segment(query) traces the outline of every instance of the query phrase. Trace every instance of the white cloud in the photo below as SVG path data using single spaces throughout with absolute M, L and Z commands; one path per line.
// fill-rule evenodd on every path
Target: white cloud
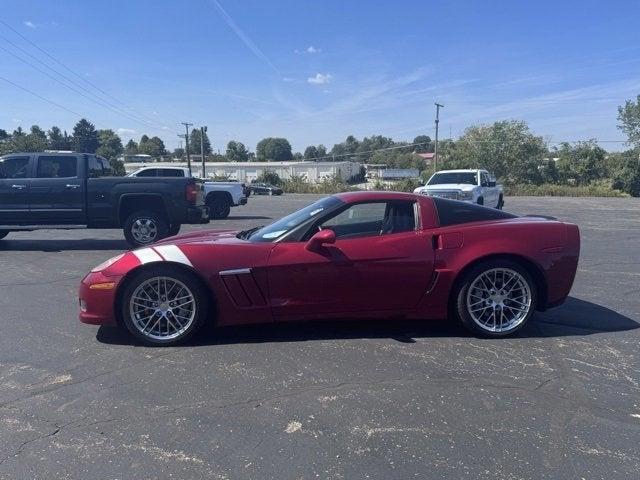
M 331 74 L 326 74 L 316 73 L 315 77 L 310 77 L 306 80 L 311 84 L 322 85 L 330 83 L 332 79 L 333 78 Z
M 23 121 L 20 119 L 16 118 L 12 118 L 12 122 L 16 123 L 20 123 Z
M 27 20 L 23 22 L 25 26 L 26 26 L 30 28 L 34 29 L 36 28 L 36 24 L 29 20 Z
M 282 81 L 285 82 L 289 83 L 294 81 L 296 79 L 289 77 L 284 77 L 283 76 Z
M 128 136 L 133 135 L 137 133 L 136 130 L 132 129 L 124 128 L 118 128 L 115 132 L 119 135 L 123 135 Z
M 321 49 L 313 46 L 309 46 L 306 50 L 307 53 L 312 54 L 321 52 Z

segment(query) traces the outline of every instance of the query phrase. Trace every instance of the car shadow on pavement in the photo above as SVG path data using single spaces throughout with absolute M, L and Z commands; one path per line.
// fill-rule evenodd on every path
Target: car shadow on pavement
M 204 329 L 198 337 L 186 345 L 203 346 L 210 345 L 277 342 L 294 342 L 339 339 L 389 338 L 402 343 L 415 343 L 417 338 L 440 337 L 470 337 L 470 333 L 457 322 L 446 320 L 432 321 L 382 320 L 362 321 L 345 320 L 337 321 L 264 324 Z M 639 323 L 608 308 L 586 301 L 571 297 L 560 307 L 544 312 L 538 312 L 532 321 L 516 335 L 516 338 L 537 338 L 590 335 L 591 334 L 632 330 L 640 327 Z M 108 327 L 99 327 L 96 337 L 99 342 L 108 344 L 133 345 L 138 343 L 123 329 Z
M 25 240 L 21 239 L 14 240 L 10 239 L 0 241 L 0 251 L 29 251 L 50 252 L 73 251 L 99 251 L 112 250 L 119 251 L 128 250 L 131 248 L 125 240 L 113 239 L 90 239 L 56 240 L 33 240 L 29 239 Z

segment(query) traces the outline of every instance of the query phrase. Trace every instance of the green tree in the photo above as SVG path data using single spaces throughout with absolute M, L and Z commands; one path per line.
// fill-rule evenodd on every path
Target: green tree
M 545 144 L 542 138 L 533 134 L 525 122 L 514 120 L 496 122 L 490 125 L 481 125 L 468 128 L 456 143 L 448 147 L 447 156 L 443 159 L 448 168 L 484 168 L 490 171 L 507 184 L 512 183 L 531 183 L 538 184 L 542 182 L 540 167 L 547 152 Z
M 635 102 L 632 100 L 627 100 L 624 106 L 618 106 L 618 122 L 619 120 L 618 128 L 622 130 L 627 135 L 629 143 L 630 143 L 636 147 L 640 147 L 640 95 L 638 95 Z
M 249 152 L 243 143 L 234 140 L 228 142 L 226 149 L 226 156 L 229 161 L 242 162 L 248 161 L 249 157 Z
M 257 177 L 256 181 L 260 183 L 265 183 L 270 184 L 276 186 L 282 186 L 282 180 L 276 172 L 269 170 L 265 170 Z
M 607 170 L 605 161 L 606 153 L 602 148 L 598 146 L 594 139 L 584 142 L 579 142 L 574 145 L 566 143 L 562 143 L 555 153 L 558 157 L 557 166 L 561 182 L 569 182 L 578 185 L 587 185 L 596 180 L 603 178 L 607 174 Z
M 139 153 L 139 148 L 137 143 L 132 139 L 126 144 L 125 150 L 125 154 L 128 155 L 135 155 Z
M 293 158 L 291 146 L 288 140 L 284 138 L 272 137 L 262 139 L 257 145 L 256 150 L 256 156 L 259 161 L 287 161 Z
M 83 118 L 74 127 L 72 137 L 72 145 L 74 150 L 81 153 L 95 153 L 99 145 L 98 134 L 94 124 Z
M 609 156 L 609 160 L 611 167 L 612 187 L 623 191 L 635 197 L 640 197 L 640 147 L 622 152 L 617 152 Z
M 199 155 L 201 152 L 201 132 L 199 128 L 195 128 L 197 129 L 193 129 L 189 137 L 189 149 L 190 153 Z M 204 134 L 203 139 L 204 141 L 203 146 L 205 155 L 211 154 L 212 152 L 210 141 L 206 131 Z
M 317 146 L 309 146 L 305 149 L 303 157 L 306 160 L 327 160 L 327 151 L 324 145 L 321 144 Z
M 138 154 L 144 154 L 149 155 L 154 158 L 158 158 L 165 154 L 166 152 L 165 146 L 163 142 L 159 137 L 155 136 L 150 138 L 147 135 L 143 135 L 138 145 Z
M 48 141 L 48 148 L 52 150 L 68 150 L 72 149 L 71 140 L 66 131 L 62 132 L 60 128 L 54 125 L 47 133 Z
M 417 145 L 414 146 L 414 151 L 417 153 L 428 153 L 433 152 L 434 148 L 430 137 L 426 135 L 420 135 L 415 137 L 412 143 Z
M 47 140 L 45 132 L 38 125 L 33 125 L 28 134 L 23 131 L 21 127 L 18 127 L 13 133 L 8 150 L 14 152 L 40 152 L 47 149 Z
M 123 154 L 124 150 L 120 137 L 111 129 L 107 129 L 103 130 L 99 130 L 98 134 L 99 138 L 99 146 L 96 153 L 111 161 L 116 159 Z

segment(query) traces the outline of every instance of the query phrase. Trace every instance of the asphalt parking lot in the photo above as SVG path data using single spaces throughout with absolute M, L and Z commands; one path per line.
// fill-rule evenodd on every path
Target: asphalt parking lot
M 82 325 L 77 321 L 77 285 L 88 269 L 127 248 L 120 231 L 46 231 L 10 234 L 0 247 L 0 479 L 106 479 L 157 478 L 267 479 L 550 478 L 605 479 L 638 478 L 640 455 L 640 209 L 639 199 L 520 198 L 507 198 L 507 211 L 553 215 L 580 224 L 583 252 L 571 297 L 564 306 L 539 315 L 516 339 L 477 340 L 451 322 L 381 324 L 372 322 L 245 327 L 209 332 L 193 345 L 156 350 L 135 345 L 118 330 Z M 247 227 L 266 223 L 314 199 L 304 194 L 279 197 L 251 197 L 248 207 L 234 208 L 228 220 L 212 222 L 209 227 Z

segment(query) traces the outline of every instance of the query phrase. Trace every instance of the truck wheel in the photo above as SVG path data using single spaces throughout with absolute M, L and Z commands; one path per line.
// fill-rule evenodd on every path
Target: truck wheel
M 181 224 L 177 223 L 178 224 L 171 224 L 170 227 L 169 225 L 168 236 L 174 236 L 178 234 L 181 228 Z
M 214 197 L 208 201 L 208 205 L 210 209 L 210 214 L 211 218 L 218 219 L 222 219 L 227 218 L 230 212 L 231 205 L 227 199 L 218 197 Z
M 10 232 L 7 230 L 0 230 L 0 239 L 2 239 L 6 237 Z
M 136 247 L 148 245 L 168 236 L 169 227 L 166 221 L 158 213 L 150 211 L 135 212 L 128 217 L 124 225 L 124 235 L 129 244 Z
M 477 201 L 477 204 L 482 206 L 484 205 L 484 201 L 483 197 L 479 197 Z
M 504 202 L 503 195 L 500 195 L 499 198 L 498 203 L 496 208 L 499 210 L 502 210 L 504 205 Z

